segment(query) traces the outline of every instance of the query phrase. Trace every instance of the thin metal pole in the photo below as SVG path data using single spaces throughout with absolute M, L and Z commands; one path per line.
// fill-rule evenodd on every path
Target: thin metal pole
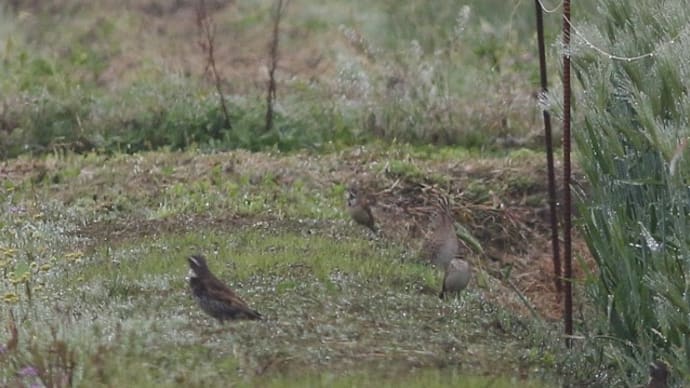
M 558 300 L 560 303 L 562 292 L 562 280 L 559 237 L 558 228 L 556 189 L 552 134 L 550 114 L 546 108 L 542 109 L 544 126 L 545 144 L 547 163 L 548 187 L 552 251 L 552 260 L 554 268 L 554 281 Z M 535 0 L 539 59 L 541 90 L 540 99 L 545 98 L 548 91 L 547 71 L 546 66 L 544 36 L 543 15 L 540 0 Z
M 570 0 L 563 0 L 563 104 L 564 108 L 563 129 L 563 162 L 564 166 L 563 170 L 564 200 L 564 252 L 565 266 L 564 270 L 565 290 L 565 304 L 564 319 L 566 339 L 566 346 L 572 347 L 573 322 L 572 313 L 572 249 L 571 232 L 572 228 L 571 199 L 571 99 L 570 68 L 570 22 L 571 18 L 570 5 Z

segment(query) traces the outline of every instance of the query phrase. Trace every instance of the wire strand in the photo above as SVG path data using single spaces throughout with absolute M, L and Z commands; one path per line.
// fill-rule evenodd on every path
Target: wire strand
M 652 57 L 653 57 L 660 51 L 666 47 L 676 42 L 688 29 L 690 25 L 686 25 L 681 31 L 668 41 L 658 46 L 653 51 L 646 53 L 628 57 L 614 54 L 603 49 L 592 43 L 580 30 L 575 27 L 569 19 L 565 20 L 577 37 L 583 41 L 586 46 L 605 56 L 609 59 L 614 60 L 630 62 Z M 543 0 L 537 0 L 544 13 L 554 13 L 562 4 L 562 2 L 552 10 L 548 10 L 543 3 Z
M 553 8 L 549 10 L 549 9 L 545 8 L 547 7 L 543 4 L 542 0 L 538 0 L 543 13 L 549 14 L 557 12 L 561 7 L 563 4 L 563 0 L 562 0 Z

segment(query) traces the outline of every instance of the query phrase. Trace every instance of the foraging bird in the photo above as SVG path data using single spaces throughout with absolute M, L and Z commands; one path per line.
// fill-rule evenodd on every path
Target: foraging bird
M 449 262 L 459 256 L 461 252 L 461 247 L 455 231 L 453 213 L 448 198 L 444 196 L 438 196 L 433 204 L 435 208 L 436 212 L 432 221 L 431 227 L 422 246 L 421 253 L 422 258 L 430 262 L 439 268 L 447 268 Z
M 257 320 L 263 319 L 261 314 L 254 310 L 250 309 L 246 303 L 228 287 L 215 276 L 209 269 L 204 256 L 200 255 L 193 255 L 188 258 L 190 268 L 189 277 L 189 284 L 193 295 L 202 310 L 206 313 L 222 322 L 226 320 L 242 319 Z
M 366 198 L 358 195 L 357 191 L 353 188 L 349 188 L 347 192 L 347 209 L 353 220 L 359 224 L 367 227 L 376 234 L 378 231 L 376 227 L 375 222 L 370 206 L 369 200 Z
M 647 388 L 664 388 L 668 387 L 667 381 L 669 373 L 666 364 L 660 360 L 656 360 L 650 364 L 650 380 L 647 385 Z
M 439 296 L 443 300 L 446 293 L 451 293 L 458 292 L 466 288 L 471 278 L 471 269 L 469 264 L 465 260 L 458 258 L 453 258 L 448 264 L 445 270 L 445 274 L 443 279 L 442 286 Z

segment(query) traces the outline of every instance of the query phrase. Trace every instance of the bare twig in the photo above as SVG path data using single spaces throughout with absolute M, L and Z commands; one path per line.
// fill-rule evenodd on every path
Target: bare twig
M 205 0 L 198 0 L 196 9 L 197 23 L 199 30 L 200 37 L 198 42 L 206 57 L 206 62 L 204 74 L 211 73 L 219 99 L 219 103 L 225 120 L 225 125 L 227 129 L 232 129 L 231 121 L 226 102 L 225 97 L 222 91 L 222 79 L 217 69 L 215 58 L 215 51 L 214 47 L 216 27 L 212 18 L 207 11 Z M 213 138 L 219 138 L 219 128 L 214 128 L 213 133 Z
M 265 131 L 267 132 L 273 129 L 273 107 L 276 97 L 276 90 L 275 73 L 278 62 L 278 55 L 280 24 L 281 19 L 287 7 L 289 0 L 277 0 L 272 17 L 273 25 L 273 32 L 271 41 L 269 45 L 269 64 L 268 73 L 269 79 L 267 85 L 267 97 L 266 95 L 267 106 L 265 124 L 266 122 Z

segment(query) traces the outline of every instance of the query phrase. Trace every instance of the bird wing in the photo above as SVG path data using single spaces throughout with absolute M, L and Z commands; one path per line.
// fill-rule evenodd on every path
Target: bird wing
M 225 302 L 234 307 L 240 308 L 244 308 L 248 309 L 247 304 L 232 290 L 230 288 L 219 282 L 210 282 L 207 286 L 207 290 L 210 297 L 217 300 Z
M 375 225 L 375 221 L 371 210 L 369 206 L 366 206 L 365 208 L 366 214 L 367 212 L 368 218 L 367 227 L 371 229 L 372 231 L 376 233 L 377 231 L 377 229 Z
M 241 317 L 243 316 L 248 319 L 257 320 L 263 320 L 262 315 L 257 311 L 250 308 L 244 300 L 243 300 L 229 288 L 221 283 L 215 283 L 208 287 L 208 293 L 211 298 L 217 300 L 225 305 L 226 311 L 235 311 L 230 314 L 236 317 Z

